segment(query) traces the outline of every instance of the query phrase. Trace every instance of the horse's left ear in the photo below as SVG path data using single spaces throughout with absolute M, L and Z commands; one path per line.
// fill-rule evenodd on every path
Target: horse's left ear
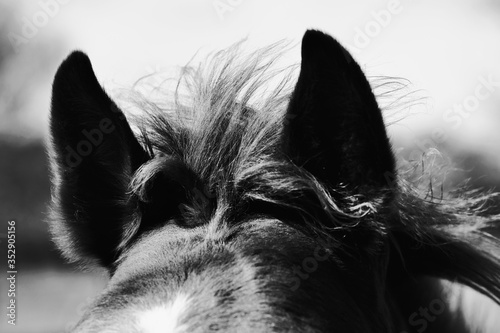
M 56 243 L 66 256 L 73 260 L 93 260 L 108 268 L 118 256 L 120 246 L 126 238 L 135 215 L 138 213 L 138 204 L 128 192 L 128 187 L 133 173 L 147 160 L 148 156 L 135 137 L 123 113 L 108 96 L 95 77 L 90 61 L 86 55 L 80 52 L 74 52 L 61 64 L 54 79 L 50 125 L 52 143 L 51 160 L 53 172 L 53 197 L 51 227 Z
M 395 172 L 394 160 L 381 113 L 368 81 L 359 66 L 342 46 L 331 37 L 318 31 L 308 30 L 302 39 L 302 59 L 300 75 L 289 105 L 285 121 L 284 134 L 284 150 L 293 162 L 305 168 L 321 181 L 333 186 L 343 184 L 355 188 L 367 186 L 384 187 L 390 186 Z

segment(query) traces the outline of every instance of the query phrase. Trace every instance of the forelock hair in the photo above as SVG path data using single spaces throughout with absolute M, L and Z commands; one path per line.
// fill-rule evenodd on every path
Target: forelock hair
M 297 64 L 279 68 L 278 64 L 289 44 L 279 42 L 247 54 L 241 51 L 243 42 L 208 56 L 200 65 L 189 64 L 181 68 L 179 79 L 155 81 L 159 84 L 146 91 L 154 91 L 154 98 L 141 90 L 149 84 L 150 75 L 139 81 L 123 102 L 128 112 L 140 111 L 133 119 L 144 145 L 152 159 L 136 172 L 131 183 L 131 192 L 140 197 L 144 196 L 146 183 L 160 170 L 161 157 L 166 155 L 183 161 L 201 180 L 206 191 L 216 194 L 218 213 L 238 215 L 238 211 L 254 203 L 293 213 L 300 218 L 299 227 L 306 219 L 314 234 L 327 235 L 329 230 L 346 229 L 357 226 L 360 219 L 365 217 L 366 227 L 384 236 L 387 232 L 386 226 L 376 218 L 378 214 L 390 214 L 397 209 L 399 218 L 426 241 L 428 227 L 443 227 L 461 225 L 473 228 L 482 228 L 498 219 L 498 215 L 484 213 L 484 203 L 497 199 L 496 194 L 465 190 L 443 194 L 438 198 L 429 195 L 425 177 L 408 179 L 404 177 L 416 165 L 407 163 L 400 166 L 399 175 L 393 175 L 397 186 L 393 206 L 387 206 L 388 195 L 383 191 L 374 196 L 349 191 L 341 184 L 335 188 L 328 187 L 302 168 L 293 164 L 281 151 L 283 124 L 295 120 L 286 118 L 286 111 L 296 77 Z M 382 109 L 391 110 L 410 107 L 426 99 L 408 90 L 409 82 L 393 77 L 372 77 L 371 82 L 378 99 L 384 100 Z M 310 224 L 320 218 L 324 224 Z M 325 219 L 331 223 L 324 225 Z

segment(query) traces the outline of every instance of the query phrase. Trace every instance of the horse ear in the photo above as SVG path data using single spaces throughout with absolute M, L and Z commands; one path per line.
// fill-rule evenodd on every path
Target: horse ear
M 394 160 L 381 113 L 368 81 L 359 66 L 345 49 L 333 38 L 319 31 L 309 30 L 304 36 L 302 42 L 302 60 L 300 74 L 288 108 L 284 129 L 284 149 L 293 162 L 305 168 L 320 180 L 333 186 L 341 184 L 357 188 L 366 186 L 389 187 L 395 171 Z
M 128 188 L 131 177 L 137 168 L 147 160 L 148 156 L 135 137 L 123 113 L 109 97 L 97 81 L 88 57 L 80 52 L 74 52 L 62 63 L 57 72 L 53 84 L 50 126 L 52 143 L 51 160 L 53 168 L 53 198 L 51 227 L 56 243 L 66 256 L 72 260 L 94 259 L 107 268 L 113 263 L 131 225 L 131 221 L 138 212 L 138 202 L 128 194 Z

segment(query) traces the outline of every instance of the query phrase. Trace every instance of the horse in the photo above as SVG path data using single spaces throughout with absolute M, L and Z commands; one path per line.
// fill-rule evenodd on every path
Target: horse
M 88 56 L 76 50 L 61 63 L 53 82 L 50 122 L 50 157 L 52 177 L 50 228 L 54 241 L 66 259 L 87 267 L 100 266 L 109 273 L 109 284 L 86 311 L 72 332 L 404 332 L 473 332 L 461 310 L 453 308 L 443 281 L 469 287 L 500 305 L 500 241 L 484 230 L 494 227 L 497 218 L 477 210 L 477 196 L 440 202 L 423 198 L 399 174 L 381 110 L 369 82 L 358 63 L 336 39 L 318 30 L 308 30 L 302 38 L 299 77 L 288 76 L 266 95 L 258 92 L 274 77 L 272 69 L 274 45 L 243 58 L 231 50 L 216 53 L 208 65 L 182 74 L 188 90 L 168 108 L 141 101 L 144 114 L 133 122 L 99 84 Z

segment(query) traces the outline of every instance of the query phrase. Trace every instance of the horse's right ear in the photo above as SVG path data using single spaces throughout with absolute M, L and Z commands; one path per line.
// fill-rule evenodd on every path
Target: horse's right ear
M 288 108 L 284 130 L 284 149 L 289 158 L 296 164 L 303 167 L 323 182 L 333 186 L 343 184 L 359 190 L 370 188 L 386 188 L 392 186 L 395 172 L 395 164 L 381 112 L 370 86 L 362 70 L 347 51 L 333 38 L 319 31 L 308 30 L 303 38 L 301 71 Z
M 52 198 L 53 196 L 51 228 L 56 244 L 70 260 L 96 260 L 103 266 L 110 267 L 116 258 L 133 222 L 138 212 L 138 202 L 128 193 L 128 187 L 133 174 L 149 157 L 134 135 L 123 113 L 104 91 L 97 80 L 88 57 L 83 52 L 73 52 L 60 66 L 55 77 L 53 85 L 50 125 L 52 143 L 51 158 L 53 179 Z

